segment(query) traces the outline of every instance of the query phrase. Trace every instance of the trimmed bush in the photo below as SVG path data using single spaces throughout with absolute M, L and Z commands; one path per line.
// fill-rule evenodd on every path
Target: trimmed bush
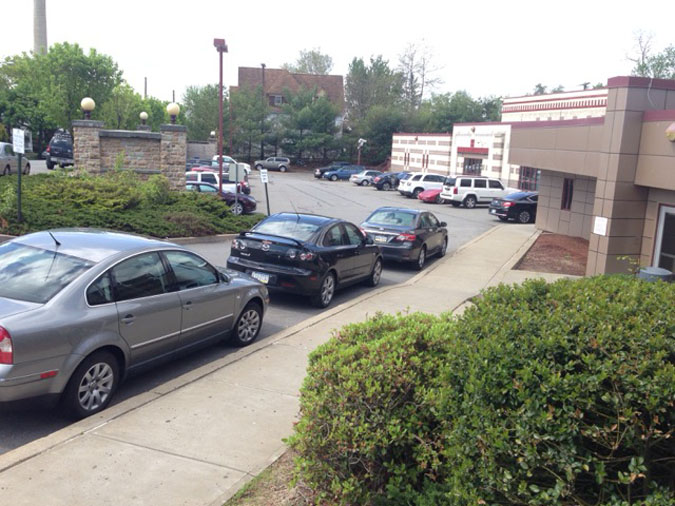
M 173 192 L 169 190 L 169 181 L 163 176 L 156 175 L 143 182 L 134 172 L 120 170 L 97 176 L 84 174 L 78 175 L 64 171 L 35 175 L 23 179 L 22 206 L 24 221 L 17 223 L 16 176 L 0 178 L 0 233 L 15 235 L 51 228 L 66 227 L 90 227 L 123 231 L 158 237 L 176 237 L 209 235 L 221 233 L 235 233 L 249 228 L 264 217 L 260 214 L 237 216 L 233 215 L 226 204 L 213 196 L 190 192 Z
M 449 316 L 378 317 L 368 322 L 343 329 L 333 340 L 313 353 L 301 398 L 301 418 L 290 444 L 300 453 L 296 472 L 326 500 L 346 504 L 675 504 L 675 284 L 649 283 L 629 277 L 607 276 L 547 284 L 540 280 L 489 289 L 456 321 Z

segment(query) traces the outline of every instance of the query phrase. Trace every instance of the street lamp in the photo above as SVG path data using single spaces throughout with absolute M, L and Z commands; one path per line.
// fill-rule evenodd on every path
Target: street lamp
M 223 169 L 222 165 L 223 161 L 223 148 L 222 144 L 223 134 L 223 53 L 229 52 L 224 39 L 214 38 L 213 44 L 219 54 L 219 119 L 218 142 L 218 150 L 219 182 L 219 193 L 222 193 L 222 187 Z M 236 196 L 236 183 L 235 185 L 235 198 Z
M 148 115 L 147 112 L 144 111 L 139 114 L 139 115 L 141 122 L 142 125 L 146 125 L 147 119 L 148 119 Z
M 95 102 L 91 97 L 86 97 L 81 100 L 81 108 L 84 113 L 84 118 L 87 120 L 91 119 L 91 113 L 95 107 Z
M 358 154 L 357 165 L 360 165 L 361 163 L 361 150 L 364 144 L 367 143 L 367 140 L 362 138 L 359 138 L 357 145 Z
M 166 109 L 168 113 L 170 116 L 170 120 L 171 124 L 175 124 L 176 122 L 176 118 L 180 111 L 180 108 L 178 104 L 174 102 L 168 104 Z

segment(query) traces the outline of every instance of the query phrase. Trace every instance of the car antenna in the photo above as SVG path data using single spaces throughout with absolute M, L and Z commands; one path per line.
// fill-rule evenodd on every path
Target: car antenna
M 56 245 L 57 249 L 61 244 L 49 230 L 48 233 L 54 241 Z

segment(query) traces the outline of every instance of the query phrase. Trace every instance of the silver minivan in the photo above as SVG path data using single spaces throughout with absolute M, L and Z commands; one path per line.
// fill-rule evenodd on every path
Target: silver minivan
M 18 173 L 18 155 L 14 153 L 12 144 L 4 142 L 0 142 L 0 175 L 6 175 Z M 23 169 L 23 174 L 29 174 L 31 166 L 29 160 L 24 157 L 22 161 Z

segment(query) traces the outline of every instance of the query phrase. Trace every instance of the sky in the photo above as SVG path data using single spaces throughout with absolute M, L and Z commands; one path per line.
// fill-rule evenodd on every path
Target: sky
M 672 28 L 672 11 L 664 0 L 643 0 L 639 2 L 594 0 L 555 2 L 521 0 L 475 1 L 420 0 L 416 2 L 393 0 L 383 2 L 344 0 L 338 2 L 290 0 L 284 2 L 263 0 L 233 2 L 222 0 L 161 1 L 157 0 L 118 0 L 111 2 L 84 0 L 46 0 L 48 44 L 66 41 L 111 56 L 123 72 L 124 79 L 142 95 L 146 76 L 148 80 L 148 95 L 170 101 L 174 91 L 178 102 L 187 87 L 217 83 L 219 75 L 218 54 L 213 45 L 213 38 L 225 38 L 230 52 L 224 55 L 224 86 L 236 85 L 238 66 L 277 68 L 296 60 L 301 50 L 316 49 L 333 57 L 333 74 L 346 75 L 352 58 L 382 55 L 395 68 L 400 55 L 410 43 L 427 47 L 437 70 L 433 76 L 442 82 L 432 91 L 438 93 L 466 91 L 475 98 L 489 96 L 519 96 L 531 93 L 538 82 L 552 88 L 562 85 L 566 91 L 580 89 L 583 82 L 598 83 L 619 75 L 629 75 L 633 65 L 626 58 L 635 53 L 635 36 L 639 30 L 652 35 L 655 52 L 675 43 L 675 32 Z M 33 0 L 2 0 L 7 3 L 0 38 L 0 58 L 33 50 Z

